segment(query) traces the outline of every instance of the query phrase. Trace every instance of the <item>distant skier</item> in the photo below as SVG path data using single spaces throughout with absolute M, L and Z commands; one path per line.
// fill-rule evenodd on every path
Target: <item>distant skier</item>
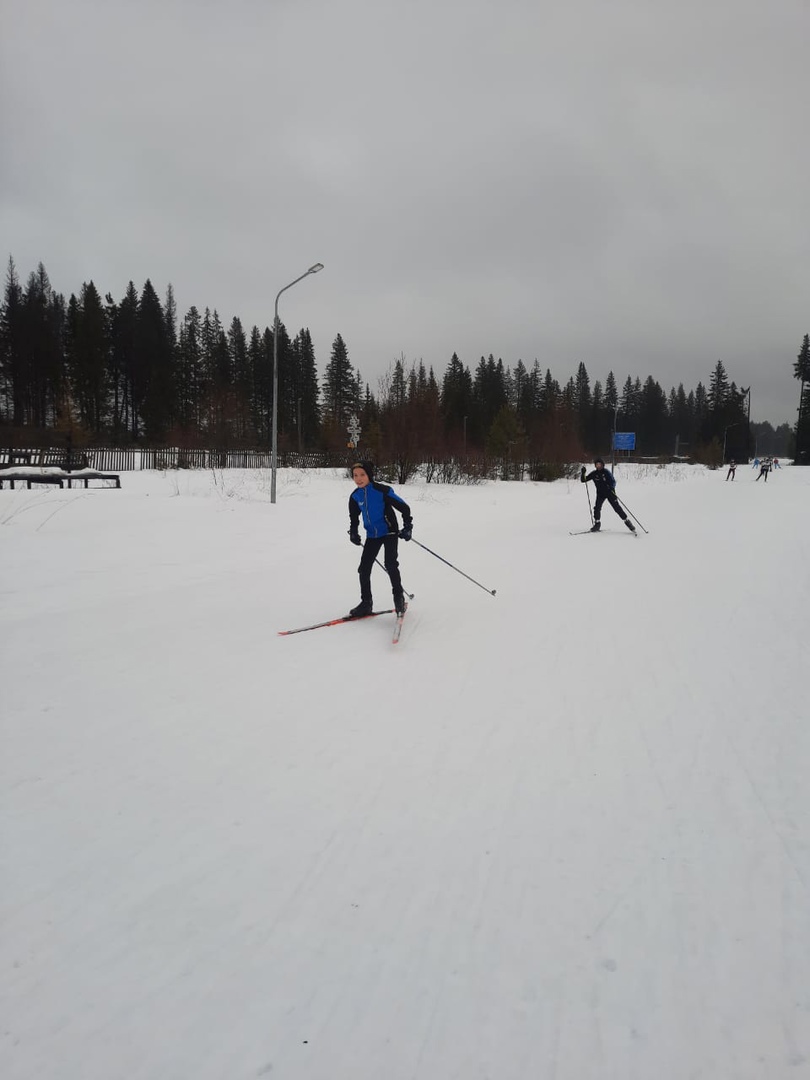
M 736 469 L 736 461 L 732 458 L 729 463 L 729 466 L 726 478 L 726 481 L 734 481 L 735 477 Z
M 630 531 L 635 532 L 635 528 L 620 504 L 615 493 L 616 482 L 611 472 L 605 468 L 605 464 L 602 458 L 598 457 L 594 459 L 595 469 L 586 475 L 586 468 L 582 465 L 580 477 L 582 484 L 593 480 L 596 491 L 596 497 L 593 514 L 594 521 L 590 531 L 597 532 L 601 529 L 601 511 L 603 502 L 607 500 L 615 512 L 624 522 Z
M 756 455 L 752 463 L 752 469 L 756 469 L 760 467 L 760 460 Z
M 411 511 L 407 503 L 395 493 L 391 486 L 374 481 L 374 466 L 370 461 L 364 461 L 352 465 L 352 475 L 356 488 L 349 497 L 350 539 L 353 544 L 361 545 L 359 526 L 361 513 L 366 534 L 366 540 L 358 570 L 361 592 L 361 602 L 348 613 L 354 618 L 371 614 L 373 607 L 371 585 L 371 570 L 380 550 L 384 548 L 384 564 L 390 578 L 395 608 L 398 614 L 404 613 L 405 603 L 398 562 L 398 537 L 406 541 L 411 541 L 413 524 Z M 395 510 L 402 515 L 403 527 L 399 530 Z
M 777 457 L 773 457 L 773 468 L 776 469 L 781 469 L 781 466 Z
M 756 477 L 756 481 L 764 477 L 766 484 L 771 466 L 770 458 L 766 457 L 762 459 L 759 475 Z

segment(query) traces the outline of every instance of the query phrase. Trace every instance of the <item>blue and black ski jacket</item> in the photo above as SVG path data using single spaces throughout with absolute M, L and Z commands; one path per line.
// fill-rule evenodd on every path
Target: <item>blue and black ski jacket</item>
M 595 469 L 583 477 L 580 478 L 583 483 L 593 480 L 597 493 L 604 498 L 609 497 L 615 493 L 616 481 L 611 471 L 604 467 L 601 470 Z
M 404 526 L 412 524 L 411 510 L 406 502 L 394 492 L 393 488 L 388 485 L 371 480 L 367 486 L 355 489 L 349 497 L 349 506 L 350 528 L 352 532 L 357 532 L 361 513 L 364 527 L 369 538 L 377 538 L 392 534 L 396 535 L 399 530 L 394 510 L 398 511 L 402 516 Z

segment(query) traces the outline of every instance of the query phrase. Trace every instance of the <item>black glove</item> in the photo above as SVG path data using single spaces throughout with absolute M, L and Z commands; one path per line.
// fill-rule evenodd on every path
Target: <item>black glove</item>
M 581 481 L 584 481 L 586 476 L 586 470 L 585 466 L 582 466 L 580 475 Z
M 412 523 L 406 523 L 403 527 L 399 532 L 399 537 L 405 541 L 409 541 L 412 539 L 412 535 L 413 527 Z
M 349 534 L 351 543 L 359 546 L 362 542 L 358 530 L 350 530 Z

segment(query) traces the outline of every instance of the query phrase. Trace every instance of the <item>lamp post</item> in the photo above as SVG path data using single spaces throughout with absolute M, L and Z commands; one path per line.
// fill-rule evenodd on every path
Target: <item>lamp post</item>
M 280 295 L 309 275 L 316 273 L 324 268 L 322 263 L 316 263 L 303 274 L 281 289 L 277 295 L 275 301 L 273 348 L 273 400 L 271 450 L 271 504 L 276 503 L 277 460 L 278 393 L 278 347 L 279 325 L 278 304 Z

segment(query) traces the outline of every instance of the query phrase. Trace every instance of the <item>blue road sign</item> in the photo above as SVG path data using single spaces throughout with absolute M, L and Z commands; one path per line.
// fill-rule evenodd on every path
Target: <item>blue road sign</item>
M 624 433 L 614 432 L 613 450 L 626 450 L 630 451 L 635 450 L 635 433 Z

